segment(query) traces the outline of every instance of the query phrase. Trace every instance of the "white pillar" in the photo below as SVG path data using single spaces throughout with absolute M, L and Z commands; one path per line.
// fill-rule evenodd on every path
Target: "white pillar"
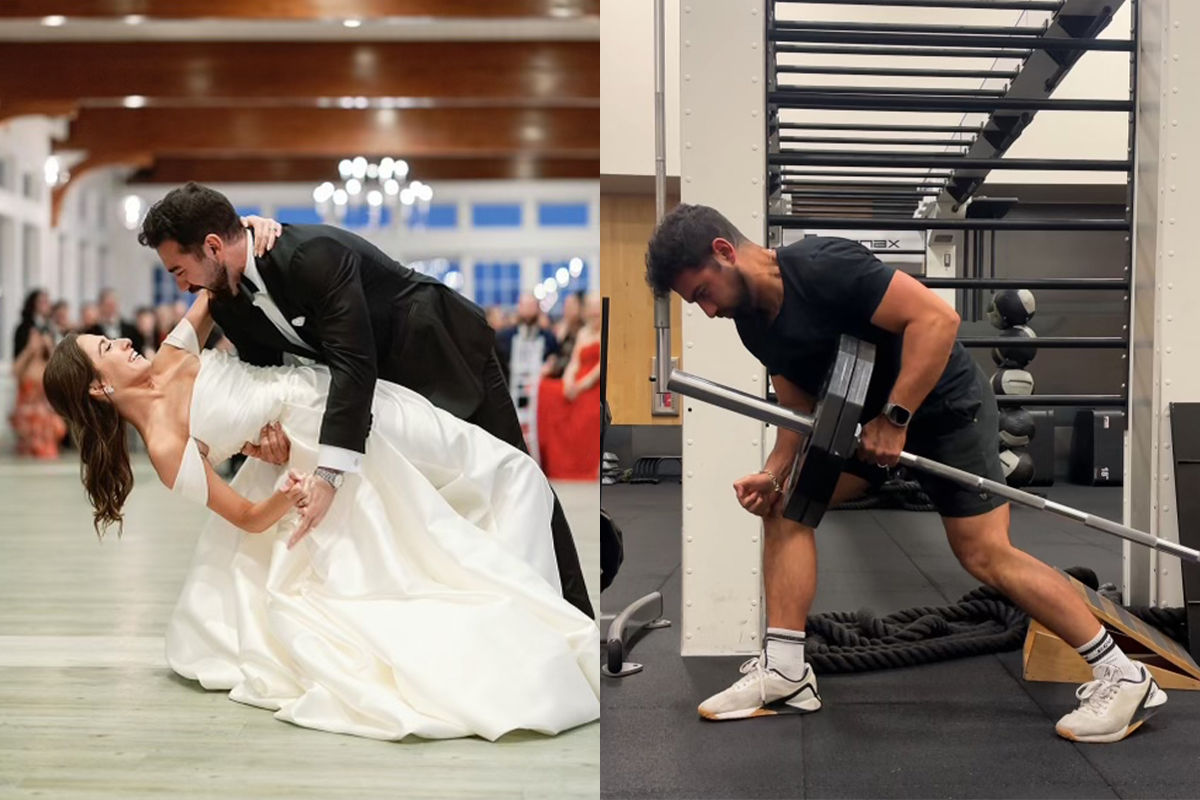
M 1200 150 L 1194 142 L 1200 127 L 1200 86 L 1194 78 L 1200 71 L 1200 4 L 1192 0 L 1139 0 L 1138 12 L 1136 186 L 1129 392 L 1129 422 L 1126 447 L 1125 514 L 1126 523 L 1171 541 L 1178 541 L 1169 411 L 1169 403 L 1200 400 L 1200 371 L 1196 367 L 1196 341 L 1200 336 L 1200 319 L 1195 312 L 1196 297 L 1200 297 L 1200 251 L 1192 231 L 1194 186 L 1200 185 Z M 1179 559 L 1125 542 L 1123 579 L 1126 603 L 1177 606 L 1184 604 Z
M 680 4 L 681 199 L 684 203 L 709 205 L 719 210 L 752 241 L 765 245 L 765 41 L 764 0 L 737 2 L 697 0 Z M 757 653 L 762 641 L 761 521 L 739 507 L 731 486 L 737 478 L 761 470 L 764 459 L 764 426 L 757 421 L 683 398 L 683 556 L 681 650 L 684 655 Z M 685 305 L 682 315 L 683 365 L 690 372 L 760 397 L 765 395 L 765 370 L 742 345 L 730 320 L 709 320 L 697 307 Z

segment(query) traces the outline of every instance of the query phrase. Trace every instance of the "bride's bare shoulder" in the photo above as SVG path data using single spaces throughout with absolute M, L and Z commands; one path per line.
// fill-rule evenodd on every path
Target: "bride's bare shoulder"
M 162 483 L 168 488 L 173 488 L 183 458 L 187 435 L 164 430 L 148 437 L 147 448 L 151 462 Z

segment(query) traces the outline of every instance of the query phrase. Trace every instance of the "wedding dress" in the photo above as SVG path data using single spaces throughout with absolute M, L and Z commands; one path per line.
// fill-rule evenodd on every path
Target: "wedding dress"
M 373 421 L 359 475 L 347 475 L 322 523 L 290 551 L 285 547 L 296 518 L 294 510 L 264 534 L 245 533 L 214 513 L 207 519 L 166 635 L 167 662 L 179 674 L 242 703 L 273 710 L 278 719 L 313 728 L 380 739 L 478 737 L 493 740 L 517 728 L 554 734 L 599 718 L 599 633 L 596 624 L 562 598 L 550 531 L 553 496 L 537 465 L 526 455 L 477 428 L 433 407 L 426 399 L 399 385 L 378 381 L 372 408 Z M 207 494 L 198 440 L 207 446 L 208 463 L 217 464 L 239 451 L 268 422 L 279 421 L 291 443 L 289 463 L 279 467 L 249 458 L 230 485 L 253 503 L 270 496 L 290 468 L 310 473 L 316 466 L 319 431 L 330 378 L 323 366 L 258 368 L 218 351 L 199 352 L 194 331 L 186 319 L 167 341 L 200 357 L 190 410 L 190 435 L 174 490 L 203 504 Z

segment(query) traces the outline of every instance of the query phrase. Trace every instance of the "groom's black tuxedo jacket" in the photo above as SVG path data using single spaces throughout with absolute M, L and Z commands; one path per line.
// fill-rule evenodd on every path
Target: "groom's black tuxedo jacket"
M 266 290 L 300 337 L 331 370 L 331 386 L 319 443 L 364 452 L 376 378 L 404 385 L 428 398 L 433 404 L 466 420 L 480 408 L 484 398 L 483 368 L 494 351 L 494 334 L 481 308 L 440 282 L 402 265 L 360 237 L 340 229 L 322 225 L 286 225 L 271 251 L 255 261 Z M 235 298 L 213 299 L 212 316 L 246 363 L 262 366 L 281 365 L 284 351 L 310 357 L 314 356 L 289 342 L 243 291 Z

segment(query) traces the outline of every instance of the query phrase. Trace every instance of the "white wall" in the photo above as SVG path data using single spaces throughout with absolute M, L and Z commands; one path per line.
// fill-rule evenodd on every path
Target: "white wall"
M 601 172 L 605 175 L 627 174 L 648 176 L 654 174 L 652 0 L 606 0 L 602 8 L 601 70 Z M 1075 158 L 1118 159 L 1127 157 L 1127 116 L 1114 112 L 1040 112 L 1006 156 L 1016 158 Z M 1048 12 L 778 4 L 779 19 L 800 19 L 972 25 L 1039 25 L 1050 16 Z M 1052 96 L 1056 98 L 1122 99 L 1128 96 L 1129 53 L 1089 52 L 1084 54 Z M 667 0 L 667 174 L 679 176 L 679 1 Z M 786 111 L 780 116 L 785 121 L 809 121 L 873 123 L 978 124 L 987 115 L 950 113 Z M 822 64 L 844 66 L 915 66 L 968 69 L 1014 66 L 1017 62 L 988 59 L 825 56 L 783 54 L 780 64 Z M 1125 183 L 1124 175 L 1109 173 L 1002 171 L 992 173 L 992 182 L 1017 183 Z M 787 75 L 781 82 L 785 85 L 803 77 L 809 85 L 910 85 L 913 79 L 848 76 Z M 1130 4 L 1125 2 L 1101 38 L 1129 38 Z M 1000 82 L 980 80 L 966 85 L 962 79 L 921 79 L 921 86 L 998 87 Z M 723 58 L 723 48 L 713 48 L 712 58 Z M 737 97 L 728 97 L 731 110 L 737 107 Z M 746 92 L 759 92 L 761 88 L 747 85 Z M 720 0 L 690 0 L 697 5 Z M 813 144 L 814 149 L 839 147 Z
M 653 0 L 604 0 L 601 7 L 601 175 L 655 175 L 654 118 Z M 666 0 L 666 69 L 667 175 L 679 176 L 679 0 Z
M 4 173 L 0 186 L 0 365 L 11 359 L 12 335 L 19 321 L 21 307 L 28 291 L 37 286 L 46 286 L 50 279 L 46 265 L 50 211 L 50 193 L 44 179 L 44 163 L 50 152 L 51 122 L 44 117 L 24 117 L 0 126 L 0 172 Z M 31 247 L 40 256 L 35 263 L 27 263 L 26 247 Z

